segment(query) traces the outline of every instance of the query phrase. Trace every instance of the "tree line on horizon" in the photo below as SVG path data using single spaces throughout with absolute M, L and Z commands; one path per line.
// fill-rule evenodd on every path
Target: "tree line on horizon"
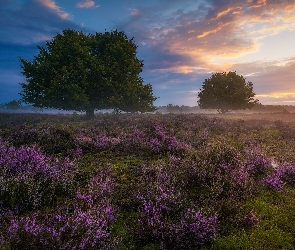
M 156 110 L 156 112 L 163 113 L 196 113 L 209 111 L 212 109 L 205 109 L 207 110 L 202 109 L 198 106 L 177 105 L 169 104 L 168 105 L 160 106 L 155 106 Z M 257 103 L 251 110 L 254 112 L 261 113 L 284 113 L 286 114 L 291 113 L 295 113 L 295 105 L 264 105 L 260 103 Z M 25 112 L 29 111 L 30 112 L 42 112 L 45 110 L 44 109 L 33 107 L 35 106 L 29 105 L 25 105 L 19 100 L 12 100 L 11 102 L 5 103 L 0 104 L 0 111 L 4 112 L 7 111 L 11 111 L 15 112 L 20 111 Z

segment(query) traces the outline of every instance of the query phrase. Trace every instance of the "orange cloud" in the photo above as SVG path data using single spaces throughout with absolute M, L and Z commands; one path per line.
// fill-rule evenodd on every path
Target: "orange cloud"
M 276 98 L 276 99 L 281 98 L 288 98 L 292 97 L 291 98 L 295 97 L 295 92 L 273 92 L 275 93 L 265 94 L 260 94 L 256 95 L 257 98 L 261 97 Z
M 58 6 L 56 4 L 54 0 L 36 0 L 34 1 L 38 2 L 44 6 L 50 9 L 55 11 L 60 17 L 64 19 L 68 19 L 70 15 L 67 13 L 61 10 L 62 9 Z
M 249 8 L 259 8 L 267 4 L 267 0 L 258 0 L 257 2 L 252 5 L 251 4 Z M 250 4 L 254 2 L 252 1 L 248 1 L 249 4 L 250 2 Z
M 231 8 L 227 8 L 226 10 L 221 10 L 221 11 L 217 13 L 216 17 L 211 20 L 213 20 L 218 19 L 224 16 L 225 16 L 231 12 L 232 14 L 237 15 L 235 14 L 240 14 L 241 12 L 239 11 L 243 8 L 241 7 L 229 7 Z
M 207 31 L 202 33 L 202 34 L 197 36 L 197 38 L 202 38 L 214 33 L 216 33 L 232 23 L 229 22 L 227 23 L 218 23 L 218 27 L 212 30 Z
M 219 18 L 227 14 L 231 11 L 233 10 L 233 8 L 229 8 L 227 9 L 222 11 L 218 13 L 216 18 Z
M 250 53 L 257 52 L 262 44 L 260 41 L 263 37 L 274 35 L 286 30 L 295 30 L 295 1 L 286 1 L 286 3 L 269 3 L 265 0 L 257 0 L 259 1 L 248 0 L 244 7 L 242 3 L 233 7 L 222 6 L 213 19 L 211 17 L 209 25 L 210 25 L 211 29 L 205 30 L 196 37 L 202 40 L 198 42 L 194 37 L 188 38 L 188 41 L 192 40 L 196 47 L 200 45 L 203 49 L 202 56 L 212 62 L 222 58 L 235 58 Z M 189 50 L 193 52 L 193 43 Z M 196 28 L 190 30 L 198 30 Z
M 100 6 L 95 6 L 95 5 L 94 1 L 90 0 L 86 0 L 83 2 L 79 2 L 76 6 L 79 8 L 97 8 Z
M 137 9 L 129 9 L 131 12 L 131 16 L 138 16 L 142 13 Z

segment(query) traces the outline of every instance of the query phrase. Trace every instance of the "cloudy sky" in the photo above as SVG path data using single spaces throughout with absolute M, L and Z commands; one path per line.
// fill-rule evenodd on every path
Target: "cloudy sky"
M 154 103 L 159 106 L 168 104 L 193 106 L 197 105 L 197 94 L 204 80 L 209 77 L 215 72 L 234 71 L 246 77 L 247 81 L 253 82 L 255 95 L 263 104 L 295 105 L 295 0 L 0 0 L 0 104 L 16 99 L 21 99 L 18 94 L 21 90 L 19 83 L 24 82 L 24 78 L 21 73 L 19 57 L 31 60 L 38 52 L 37 45 L 42 45 L 64 29 L 68 28 L 89 33 L 109 31 L 116 29 L 125 32 L 129 38 L 133 37 L 138 48 L 138 58 L 145 61 L 142 76 L 146 83 L 152 84 L 155 96 L 160 98 Z

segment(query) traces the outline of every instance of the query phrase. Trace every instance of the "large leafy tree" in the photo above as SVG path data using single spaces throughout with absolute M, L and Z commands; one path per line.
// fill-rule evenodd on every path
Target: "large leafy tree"
M 56 108 L 66 110 L 86 111 L 86 115 L 93 116 L 95 109 L 114 109 L 118 111 L 134 112 L 138 111 L 143 112 L 154 111 L 153 101 L 156 99 L 153 95 L 151 84 L 144 84 L 143 80 L 140 76 L 143 66 L 143 61 L 137 58 L 137 47 L 132 39 L 128 39 L 124 32 L 115 31 L 102 33 L 87 34 L 68 29 L 53 37 L 52 41 L 46 42 L 46 46 L 38 46 L 39 54 L 31 61 L 20 58 L 22 70 L 26 78 L 26 83 L 21 83 L 22 89 L 21 95 L 24 102 L 33 104 L 33 106 L 41 108 Z
M 221 73 L 215 73 L 209 78 L 204 81 L 199 93 L 198 96 L 199 97 L 198 104 L 200 108 L 207 109 L 216 109 L 220 112 L 224 113 L 230 110 L 245 109 L 251 109 L 259 101 L 253 98 L 256 95 L 253 91 L 253 86 L 252 82 L 246 82 L 246 79 L 241 75 L 236 74 L 236 72 L 223 72 Z

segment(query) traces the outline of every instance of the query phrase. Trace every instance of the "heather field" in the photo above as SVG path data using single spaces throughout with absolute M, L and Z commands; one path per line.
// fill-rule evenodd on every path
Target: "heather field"
M 196 114 L 100 114 L 90 121 L 78 115 L 14 114 L 0 113 L 0 249 L 146 249 L 295 249 L 295 113 L 206 115 Z

